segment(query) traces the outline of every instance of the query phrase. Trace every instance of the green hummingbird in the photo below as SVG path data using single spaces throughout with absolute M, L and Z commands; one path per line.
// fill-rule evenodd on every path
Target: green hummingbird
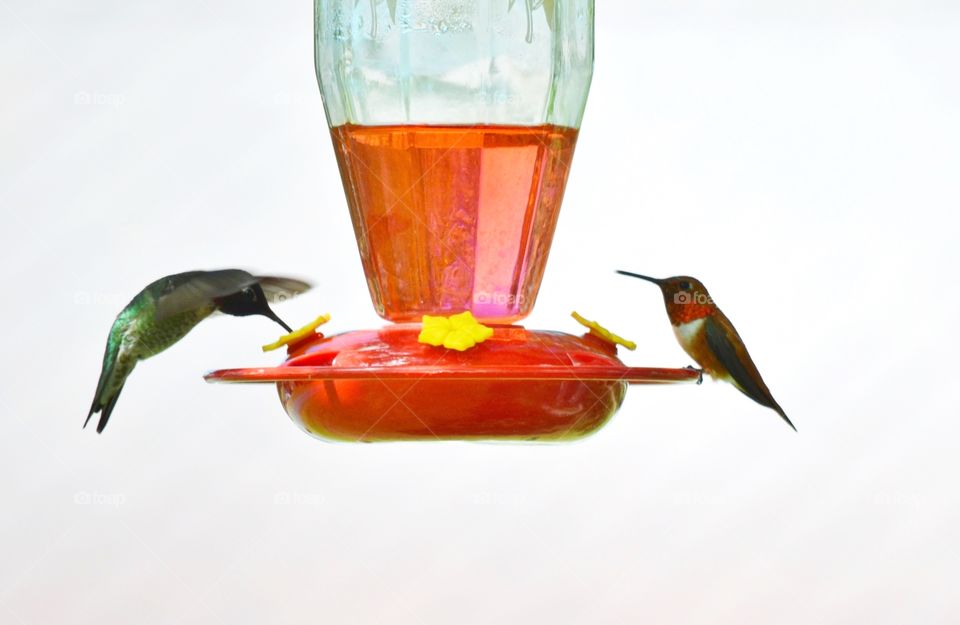
M 288 332 L 292 329 L 274 313 L 268 304 L 297 295 L 309 289 L 310 284 L 292 278 L 256 276 L 237 268 L 212 271 L 190 271 L 160 278 L 142 289 L 117 316 L 108 336 L 101 372 L 94 398 L 85 423 L 85 428 L 94 413 L 101 413 L 96 432 L 103 432 L 127 378 L 137 363 L 161 352 L 175 344 L 204 319 L 216 312 L 237 316 L 262 315 L 274 320 Z

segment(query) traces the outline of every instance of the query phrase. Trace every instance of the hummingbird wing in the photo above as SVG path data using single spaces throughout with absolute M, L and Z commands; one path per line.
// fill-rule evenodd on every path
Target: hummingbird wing
M 273 304 L 285 301 L 303 293 L 312 288 L 311 284 L 294 278 L 275 276 L 256 276 L 256 280 L 260 285 L 268 299 L 269 303 Z
M 770 392 L 735 328 L 722 312 L 718 311 L 705 319 L 704 338 L 714 357 L 720 362 L 730 375 L 730 382 L 740 391 L 758 403 L 775 411 L 796 431 L 795 427 Z
M 157 294 L 155 318 L 158 322 L 178 314 L 208 306 L 217 298 L 227 296 L 237 292 L 250 285 L 259 283 L 270 303 L 282 302 L 302 293 L 312 287 L 309 283 L 293 278 L 273 276 L 255 276 L 243 270 L 235 269 L 212 271 L 196 271 L 177 274 L 156 281 L 151 287 Z
M 245 271 L 236 269 L 186 272 L 162 278 L 151 285 L 155 294 L 156 302 L 155 320 L 159 322 L 181 313 L 202 308 L 211 304 L 215 298 L 231 295 L 257 282 L 257 278 Z

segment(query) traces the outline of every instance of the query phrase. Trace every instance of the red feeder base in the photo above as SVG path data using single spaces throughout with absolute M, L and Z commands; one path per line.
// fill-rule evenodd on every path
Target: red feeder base
M 582 438 L 600 429 L 621 406 L 629 384 L 696 382 L 700 374 L 689 369 L 628 368 L 618 360 L 614 346 L 591 335 L 580 337 L 549 331 L 530 331 L 518 326 L 496 327 L 492 338 L 462 353 L 418 343 L 419 324 L 401 324 L 370 331 L 356 331 L 330 337 L 317 336 L 291 346 L 289 359 L 277 368 L 219 370 L 206 375 L 208 381 L 245 382 L 276 382 L 285 411 L 307 432 L 323 439 L 357 442 L 413 440 L 497 440 L 564 441 Z

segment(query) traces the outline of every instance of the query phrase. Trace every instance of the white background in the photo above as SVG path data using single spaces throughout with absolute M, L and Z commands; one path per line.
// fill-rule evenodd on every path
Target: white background
M 576 331 L 567 313 L 575 308 L 640 343 L 628 364 L 678 366 L 690 363 L 674 341 L 655 287 L 613 275 L 618 267 L 660 276 L 688 272 L 701 278 L 737 326 L 799 434 L 725 384 L 634 389 L 608 428 L 579 444 L 537 447 L 455 443 L 328 445 L 305 436 L 284 416 L 272 387 L 207 386 L 199 376 L 211 368 L 276 363 L 257 348 L 278 330 L 266 319 L 217 318 L 135 371 L 103 436 L 81 428 L 96 383 L 107 329 L 118 310 L 149 280 L 179 270 L 234 266 L 310 277 L 320 288 L 278 311 L 295 326 L 330 310 L 335 330 L 375 327 L 313 75 L 310 2 L 137 1 L 35 2 L 0 0 L 0 230 L 3 346 L 0 473 L 0 622 L 33 624 L 356 623 L 955 623 L 960 515 L 956 349 L 960 135 L 960 16 L 955 2 L 881 1 L 599 2 L 596 75 L 553 252 L 531 326 Z

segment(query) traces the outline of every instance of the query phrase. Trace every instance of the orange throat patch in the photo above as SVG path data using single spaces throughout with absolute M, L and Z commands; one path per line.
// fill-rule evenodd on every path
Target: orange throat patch
M 696 299 L 697 294 L 694 294 L 688 301 L 683 298 L 673 298 L 673 301 L 668 300 L 666 304 L 669 317 L 671 321 L 674 325 L 682 324 L 708 317 L 717 309 L 714 304 L 704 301 L 700 301 Z

